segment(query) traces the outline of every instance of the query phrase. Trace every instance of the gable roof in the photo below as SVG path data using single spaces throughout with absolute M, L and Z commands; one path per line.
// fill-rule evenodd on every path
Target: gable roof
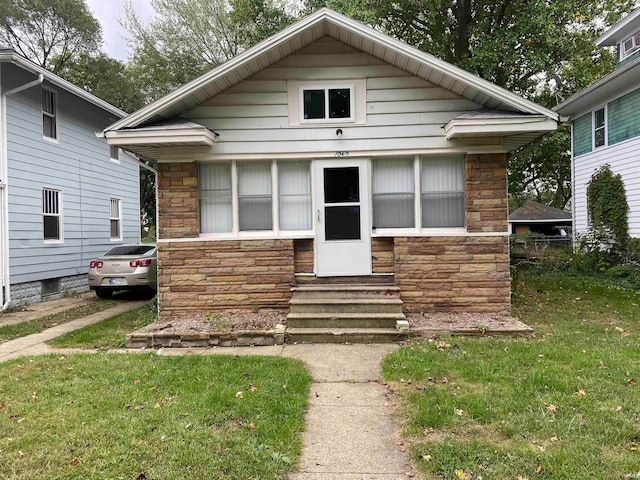
M 91 94 L 85 90 L 69 82 L 22 56 L 9 47 L 0 44 L 0 63 L 11 63 L 19 67 L 36 75 L 41 75 L 50 83 L 86 101 L 111 114 L 119 118 L 125 117 L 127 113 L 103 100 Z
M 640 25 L 640 7 L 626 16 L 615 24 L 596 40 L 596 46 L 614 46 L 638 32 Z
M 572 217 L 571 213 L 564 210 L 559 209 L 530 200 L 509 215 L 509 221 L 514 223 L 531 222 L 553 221 L 557 220 L 566 221 L 571 221 Z
M 134 128 L 163 121 L 175 117 L 262 70 L 324 36 L 328 35 L 472 101 L 488 109 L 508 111 L 545 117 L 554 121 L 560 120 L 558 114 L 422 51 L 327 8 L 324 8 L 304 18 L 196 79 L 106 128 L 105 132 Z

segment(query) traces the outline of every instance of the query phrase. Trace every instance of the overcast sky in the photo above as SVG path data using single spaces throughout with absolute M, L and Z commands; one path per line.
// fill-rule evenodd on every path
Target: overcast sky
M 104 51 L 111 57 L 123 61 L 127 59 L 128 55 L 126 39 L 128 34 L 120 25 L 119 20 L 124 19 L 125 15 L 125 6 L 126 0 L 85 0 L 87 5 L 95 17 L 101 24 L 104 43 L 103 46 Z M 149 18 L 154 13 L 149 0 L 131 0 L 133 6 L 140 18 L 144 20 Z

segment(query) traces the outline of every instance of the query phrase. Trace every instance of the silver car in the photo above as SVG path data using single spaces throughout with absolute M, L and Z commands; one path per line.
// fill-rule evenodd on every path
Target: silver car
M 128 290 L 138 290 L 150 293 L 154 293 L 157 289 L 157 247 L 153 244 L 129 244 L 116 246 L 97 259 L 90 262 L 88 275 L 89 287 L 101 298 L 109 298 L 115 291 Z

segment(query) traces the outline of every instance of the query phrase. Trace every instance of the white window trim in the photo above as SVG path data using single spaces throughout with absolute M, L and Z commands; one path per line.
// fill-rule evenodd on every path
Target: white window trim
M 48 187 L 42 187 L 42 193 L 43 197 L 45 191 L 56 192 L 57 196 L 58 204 L 58 214 L 44 213 L 44 205 L 42 210 L 43 234 L 43 243 L 48 245 L 53 244 L 64 244 L 64 225 L 63 192 L 62 190 Z M 44 239 L 44 216 L 58 216 L 58 223 L 59 239 Z
M 40 103 L 41 111 L 41 131 L 43 140 L 53 143 L 59 143 L 59 131 L 58 118 L 59 114 L 58 103 L 58 92 L 54 89 L 43 86 L 41 88 L 41 99 Z M 54 113 L 45 112 L 43 108 L 42 95 L 43 97 L 45 91 L 49 92 L 53 95 L 54 103 L 53 107 L 54 109 Z M 45 115 L 50 117 L 54 119 L 55 137 L 50 137 L 44 134 L 44 117 Z
M 120 156 L 121 152 L 120 148 L 111 146 L 109 146 L 109 156 L 111 161 L 115 163 L 120 164 L 121 163 Z M 113 147 L 117 153 L 115 157 L 112 155 Z
M 289 126 L 305 128 L 327 126 L 340 126 L 345 124 L 366 125 L 366 79 L 345 79 L 338 80 L 287 81 L 287 92 L 289 119 Z M 302 98 L 304 90 L 319 89 L 335 89 L 337 88 L 351 88 L 352 92 L 350 97 L 351 105 L 351 119 L 309 119 L 305 120 L 303 117 L 303 103 Z
M 122 199 L 114 197 L 110 197 L 109 202 L 109 234 L 111 242 L 121 242 L 123 239 L 123 232 L 122 209 Z M 118 229 L 119 233 L 119 237 L 111 237 L 111 221 L 117 220 L 119 228 Z M 118 216 L 113 218 L 112 213 L 112 206 L 114 201 L 117 201 L 118 209 Z
M 592 112 L 592 151 L 603 148 L 608 146 L 608 112 L 606 104 L 596 108 Z M 596 112 L 603 109 L 604 117 L 604 125 L 598 128 L 604 129 L 604 141 L 603 145 L 596 146 Z

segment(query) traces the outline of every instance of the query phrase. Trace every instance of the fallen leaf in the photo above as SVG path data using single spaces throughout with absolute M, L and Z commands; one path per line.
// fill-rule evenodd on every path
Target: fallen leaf
M 582 397 L 586 396 L 586 392 L 584 390 L 580 389 L 576 392 L 576 394 L 577 396 Z
M 640 448 L 640 446 L 637 444 L 633 444 L 628 448 L 632 451 L 638 451 Z
M 555 405 L 551 404 L 546 404 L 545 410 L 549 413 L 556 413 L 557 409 L 557 408 Z
M 454 411 L 456 416 L 462 416 L 466 415 L 466 412 L 464 410 L 460 409 L 455 409 Z
M 135 410 L 139 410 L 144 409 L 144 405 L 140 404 L 138 406 L 137 404 L 134 408 Z
M 619 327 L 615 327 L 615 330 L 618 332 L 623 333 L 625 330 L 624 329 Z
M 26 454 L 20 450 L 19 449 L 18 454 L 21 458 L 26 456 Z
M 78 465 L 80 463 L 78 458 L 73 458 L 69 463 L 69 465 Z
M 536 469 L 536 473 L 541 473 L 543 469 L 543 467 L 542 466 L 538 466 Z
M 142 382 L 138 379 L 136 379 L 135 381 L 134 379 L 134 384 L 137 385 L 141 383 Z
M 235 397 L 238 398 L 243 398 L 243 393 L 244 392 L 240 391 L 236 393 Z
M 249 390 L 250 392 L 254 392 L 257 391 L 257 387 L 255 385 L 251 384 L 250 383 Z
M 558 441 L 558 437 L 556 436 L 554 436 L 550 438 L 550 442 L 554 443 Z
M 469 477 L 465 471 L 460 469 L 456 469 L 454 472 L 458 479 L 463 480 L 468 479 Z
M 254 423 L 250 423 L 248 426 L 249 431 L 250 430 L 254 430 L 255 429 L 255 425 Z
M 620 412 L 624 409 L 623 408 L 622 406 L 616 406 L 614 409 L 614 411 L 619 412 Z
M 627 380 L 627 383 L 631 386 L 635 386 L 636 384 L 636 380 L 632 378 L 631 378 Z
M 37 400 L 38 398 L 36 392 L 32 392 L 30 398 L 34 400 Z
M 62 355 L 59 359 L 59 360 L 64 361 L 68 358 L 64 355 Z

